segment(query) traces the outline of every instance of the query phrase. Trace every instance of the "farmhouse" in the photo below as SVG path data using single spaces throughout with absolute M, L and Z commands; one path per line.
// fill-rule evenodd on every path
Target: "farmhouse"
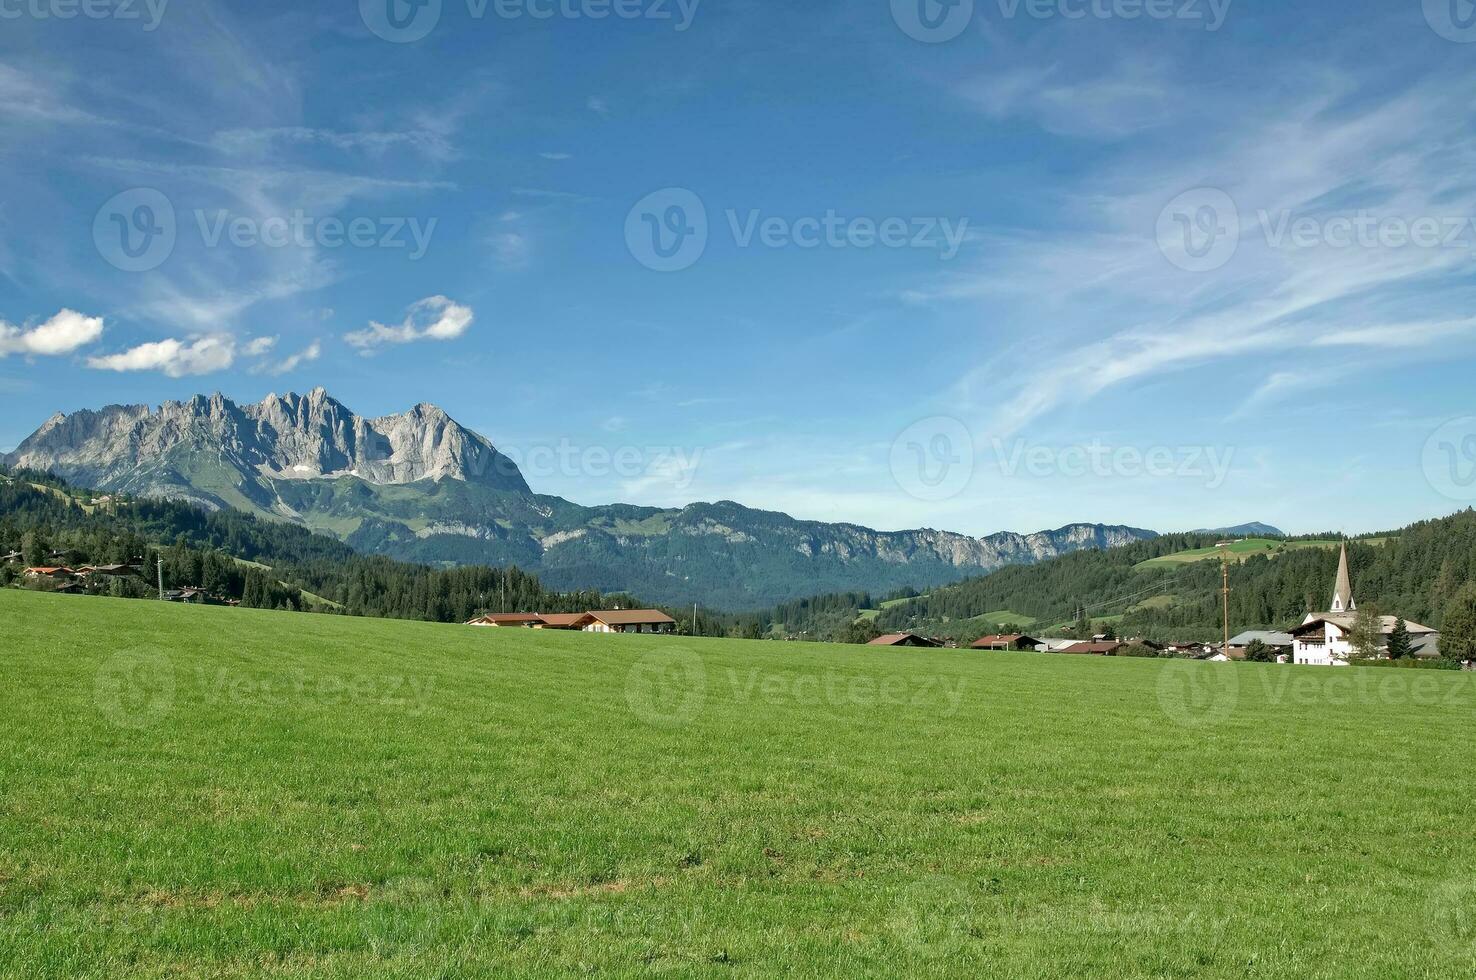
M 941 648 L 943 644 L 935 640 L 906 632 L 882 635 L 870 641 L 868 645 L 895 647 L 914 647 Z
M 982 637 L 971 645 L 971 649 L 1017 651 L 1034 651 L 1041 641 L 1027 635 L 1019 634 L 1003 634 Z
M 1124 645 L 1114 641 L 1103 641 L 1101 642 L 1083 642 L 1072 644 L 1060 652 L 1074 655 L 1115 656 Z
M 1347 666 L 1353 655 L 1351 634 L 1356 619 L 1357 606 L 1352 592 L 1346 545 L 1342 547 L 1330 610 L 1325 613 L 1308 614 L 1303 624 L 1291 630 L 1293 662 L 1297 664 L 1329 666 Z M 1415 646 L 1422 651 L 1430 651 L 1432 640 L 1438 640 L 1438 631 L 1414 622 L 1406 621 L 1406 628 Z M 1379 616 L 1380 648 L 1386 648 L 1389 636 L 1393 633 L 1399 620 L 1397 616 Z M 1432 649 L 1438 654 L 1438 645 Z
M 70 580 L 76 573 L 70 568 L 58 566 L 39 566 L 25 568 L 23 573 L 26 577 L 34 579 L 47 578 L 60 581 Z
M 675 632 L 676 621 L 658 610 L 641 610 L 626 610 L 596 611 L 583 614 L 569 628 L 587 632 L 671 634 Z
M 579 628 L 577 625 L 586 614 L 580 613 L 553 613 L 551 614 L 540 614 L 540 622 L 534 624 L 533 628 L 538 629 L 573 630 Z
M 102 576 L 106 577 L 129 576 L 138 574 L 138 569 L 134 566 L 126 564 L 111 564 L 107 565 L 83 565 L 76 571 L 82 577 Z
M 1230 640 L 1230 656 L 1235 659 L 1243 659 L 1250 644 L 1258 640 L 1276 654 L 1291 654 L 1294 643 L 1291 633 L 1273 631 L 1251 630 L 1239 634 Z
M 543 618 L 537 614 L 527 613 L 506 613 L 502 614 L 487 614 L 469 621 L 466 625 L 493 627 L 512 627 L 531 628 L 540 625 L 544 622 Z

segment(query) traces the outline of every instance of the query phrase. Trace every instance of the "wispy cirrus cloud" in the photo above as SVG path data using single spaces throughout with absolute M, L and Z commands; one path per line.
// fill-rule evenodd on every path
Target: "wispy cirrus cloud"
M 1469 309 L 1470 246 L 1421 248 L 1294 243 L 1279 231 L 1288 216 L 1322 225 L 1361 209 L 1407 223 L 1425 216 L 1476 215 L 1476 140 L 1450 121 L 1470 114 L 1471 83 L 1440 79 L 1389 93 L 1364 91 L 1345 75 L 1319 70 L 1293 101 L 1270 102 L 1254 97 L 1200 143 L 1175 142 L 1175 153 L 1136 150 L 1096 170 L 1083 182 L 1053 192 L 1063 228 L 996 229 L 982 247 L 988 257 L 979 269 L 937 278 L 902 297 L 923 304 L 980 304 L 1032 325 L 984 366 L 964 374 L 953 392 L 955 403 L 971 406 L 981 430 L 1010 434 L 1063 406 L 1089 402 L 1106 391 L 1169 373 L 1241 360 L 1271 363 L 1309 351 L 1342 352 L 1335 366 L 1339 372 L 1435 355 L 1451 346 L 1476 344 L 1476 321 L 1455 313 Z M 1202 187 L 1225 191 L 1237 206 L 1240 229 L 1238 250 L 1224 266 L 1205 273 L 1172 266 L 1154 238 L 1160 215 L 1176 194 Z M 1236 417 L 1272 406 L 1290 381 L 1283 379 L 1243 403 Z M 1000 398 L 1000 377 L 1028 378 L 1006 397 Z M 1054 125 L 1047 111 L 1040 125 Z

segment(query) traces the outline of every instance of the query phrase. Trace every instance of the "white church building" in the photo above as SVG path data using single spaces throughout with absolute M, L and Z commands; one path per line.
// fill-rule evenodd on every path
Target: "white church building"
M 1329 612 L 1308 614 L 1302 625 L 1293 629 L 1293 662 L 1297 664 L 1330 666 L 1347 666 L 1353 655 L 1351 635 L 1358 608 L 1352 592 L 1346 544 L 1341 549 L 1339 565 Z M 1407 620 L 1406 627 L 1412 641 L 1419 645 L 1421 641 L 1438 635 L 1435 630 Z M 1398 616 L 1380 616 L 1381 649 L 1385 647 L 1398 622 Z

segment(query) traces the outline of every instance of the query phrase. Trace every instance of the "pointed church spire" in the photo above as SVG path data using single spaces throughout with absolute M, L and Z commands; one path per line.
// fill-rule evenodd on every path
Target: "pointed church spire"
M 1331 612 L 1340 613 L 1356 611 L 1357 607 L 1353 597 L 1349 572 L 1346 540 L 1341 547 L 1340 559 L 1331 607 Z

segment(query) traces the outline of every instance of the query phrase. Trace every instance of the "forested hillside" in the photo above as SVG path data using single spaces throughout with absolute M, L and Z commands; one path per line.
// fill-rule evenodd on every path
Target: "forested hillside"
M 1036 631 L 1075 621 L 1079 610 L 1104 628 L 1160 640 L 1214 638 L 1221 629 L 1221 564 L 1214 560 L 1143 564 L 1151 560 L 1216 545 L 1213 535 L 1168 535 L 1105 551 L 1081 551 L 1030 566 L 1012 566 L 862 615 L 873 606 L 870 595 L 854 594 L 823 596 L 777 608 L 758 617 L 757 628 L 803 638 L 854 639 L 858 632 L 911 630 L 969 641 L 997 628 L 1001 609 L 1018 614 L 1025 628 Z M 1469 510 L 1369 539 L 1351 541 L 1348 554 L 1358 603 L 1438 628 L 1444 609 L 1462 585 L 1476 580 L 1476 512 Z M 1338 555 L 1324 535 L 1315 540 L 1292 539 L 1268 553 L 1230 564 L 1230 615 L 1233 629 L 1285 629 L 1301 621 L 1307 612 L 1327 609 Z
M 46 473 L 18 471 L 0 475 L 0 552 L 20 551 L 26 565 L 44 565 L 59 551 L 67 564 L 113 564 L 144 557 L 149 566 L 146 578 L 108 583 L 113 593 L 137 598 L 153 594 L 153 562 L 163 559 L 165 580 L 171 587 L 196 586 L 218 595 L 241 599 L 242 605 L 445 622 L 465 621 L 481 611 L 502 608 L 552 612 L 639 605 L 633 598 L 589 592 L 555 592 L 545 589 L 537 577 L 514 568 L 501 569 L 479 566 L 439 569 L 360 554 L 339 541 L 293 525 L 263 520 L 231 510 L 207 511 L 187 503 L 147 499 L 116 498 L 105 505 L 89 506 L 92 495 Z M 0 585 L 15 581 L 18 565 L 0 570 Z

